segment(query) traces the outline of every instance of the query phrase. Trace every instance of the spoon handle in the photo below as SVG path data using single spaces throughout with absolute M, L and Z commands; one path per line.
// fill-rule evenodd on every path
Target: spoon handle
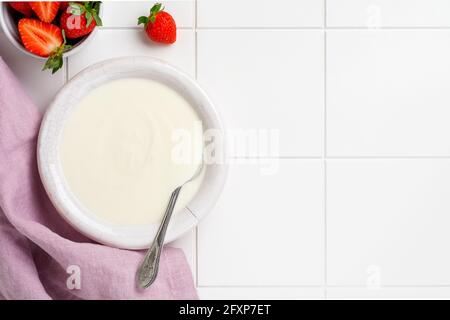
M 138 271 L 138 282 L 141 288 L 147 288 L 154 282 L 157 277 L 160 257 L 163 248 L 165 235 L 176 203 L 181 190 L 182 186 L 180 186 L 173 191 L 170 198 L 169 202 L 161 224 L 153 242 L 146 255 Z

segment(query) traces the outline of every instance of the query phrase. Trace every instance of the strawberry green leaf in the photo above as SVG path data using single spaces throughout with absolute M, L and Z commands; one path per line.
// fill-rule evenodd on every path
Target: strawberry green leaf
M 92 16 L 91 12 L 87 11 L 85 14 L 86 20 L 86 25 L 88 28 L 91 24 L 93 20 L 93 16 Z
M 45 64 L 44 63 L 43 71 L 48 69 L 52 70 L 52 74 L 56 73 L 63 65 L 63 60 L 62 55 L 51 55 L 53 56 L 49 57 Z
M 101 1 L 96 1 L 94 4 L 93 9 L 98 13 L 100 9 L 100 7 Z
M 95 21 L 97 26 L 102 26 L 102 22 L 101 18 L 97 15 L 95 15 L 97 14 L 93 15 L 93 17 Z
M 142 16 L 138 18 L 138 25 L 143 24 L 144 24 L 146 27 L 149 21 L 149 18 L 145 16 Z
M 150 13 L 150 15 L 154 15 L 159 12 L 163 10 L 162 4 L 161 3 L 157 3 L 151 8 Z
M 77 3 L 72 2 L 69 4 L 70 12 L 73 15 L 79 16 L 81 15 L 85 12 L 85 8 L 79 4 Z
M 94 19 L 97 26 L 102 26 L 103 24 L 101 19 L 98 14 L 100 9 L 100 6 L 101 2 L 97 1 L 93 2 L 89 2 L 89 3 L 85 5 L 86 11 L 87 13 L 88 11 L 91 17 L 92 15 L 93 21 Z M 90 22 L 92 22 L 92 19 L 89 19 Z M 88 19 L 88 17 L 86 14 L 86 18 Z M 88 27 L 90 24 L 89 22 Z
M 160 12 L 164 10 L 164 8 L 162 4 L 160 3 L 156 3 L 151 9 L 149 18 L 150 22 L 154 23 L 156 19 L 156 15 Z
M 156 3 L 150 10 L 150 16 L 148 17 L 151 23 L 154 23 L 156 19 L 156 15 L 160 12 L 164 10 L 164 8 L 162 4 L 160 3 Z
M 65 31 L 63 28 L 61 31 L 63 39 L 63 46 L 65 46 L 67 41 L 65 33 Z
M 43 69 L 41 70 L 45 70 L 49 69 L 52 70 L 52 74 L 56 73 L 63 65 L 63 54 L 72 48 L 72 46 L 68 45 L 66 45 L 66 39 L 65 32 L 66 31 L 62 30 L 63 44 L 54 51 L 49 57 L 44 65 Z

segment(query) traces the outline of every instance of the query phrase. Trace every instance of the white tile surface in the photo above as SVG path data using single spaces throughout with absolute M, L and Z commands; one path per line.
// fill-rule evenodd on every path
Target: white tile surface
M 332 160 L 328 161 L 327 171 L 328 283 L 334 285 L 389 285 L 393 286 L 414 285 L 450 285 L 450 259 L 447 253 L 450 240 L 450 214 L 450 160 L 441 160 Z
M 138 27 L 137 22 L 138 17 L 148 15 L 151 8 L 155 2 L 149 1 L 129 1 L 125 2 L 121 1 L 110 2 L 103 2 L 104 7 L 103 18 L 104 27 L 111 28 Z M 166 0 L 164 2 L 165 10 L 172 15 L 176 22 L 177 27 L 186 28 L 194 26 L 195 22 L 194 0 Z
M 195 281 L 197 276 L 196 271 L 197 267 L 196 258 L 196 229 L 193 229 L 180 238 L 170 243 L 169 246 L 170 246 L 182 249 L 186 257 L 191 268 L 192 273 Z
M 333 26 L 344 27 L 348 26 L 365 27 L 434 27 L 450 26 L 450 2 L 447 0 L 327 0 L 327 26 Z
M 103 29 L 98 32 L 95 39 L 83 51 L 76 55 L 69 58 L 69 77 L 71 78 L 80 71 L 93 63 L 116 57 L 131 56 L 147 56 L 162 59 L 176 66 L 190 75 L 194 75 L 195 63 L 194 55 L 195 53 L 195 35 L 193 31 L 189 30 L 179 30 L 177 42 L 170 46 L 155 44 L 150 41 L 142 30 L 113 30 Z
M 242 1 L 234 0 L 198 0 L 198 27 L 205 27 L 278 27 L 319 27 L 323 25 L 324 19 L 324 0 L 279 0 L 275 1 L 265 0 L 246 0 Z
M 323 246 L 324 242 L 323 211 L 323 173 L 321 161 L 311 160 L 279 160 L 279 171 L 272 175 L 264 175 L 267 162 L 260 165 L 247 163 L 235 164 L 231 166 L 229 178 L 222 196 L 212 213 L 199 225 L 198 254 L 199 286 L 228 286 L 239 285 L 244 286 L 291 285 L 322 285 L 324 280 L 324 255 Z
M 198 292 L 200 299 L 213 300 L 301 300 L 323 300 L 325 296 L 324 289 L 320 288 L 298 287 L 294 288 L 294 287 L 289 288 L 287 287 L 282 288 L 264 287 L 228 287 L 230 288 L 222 287 L 199 287 Z
M 64 83 L 65 73 L 64 69 L 53 75 L 48 71 L 41 71 L 46 60 L 40 60 L 26 55 L 20 52 L 13 46 L 9 43 L 5 35 L 0 31 L 0 55 L 22 84 L 27 93 L 39 108 L 40 110 L 44 111 L 53 98 L 57 91 L 61 88 Z
M 194 230 L 171 245 L 184 249 L 194 275 L 199 275 L 199 295 L 203 299 L 323 299 L 326 293 L 328 299 L 450 299 L 450 284 L 448 250 L 450 217 L 450 159 L 436 159 L 432 157 L 450 157 L 450 127 L 447 123 L 450 116 L 450 31 L 439 27 L 450 27 L 450 0 L 327 0 L 327 29 L 322 30 L 325 16 L 324 0 L 198 0 L 196 13 L 194 0 L 173 0 L 164 2 L 180 28 L 177 44 L 170 46 L 152 45 L 136 24 L 137 17 L 147 13 L 153 2 L 109 2 L 104 4 L 104 28 L 99 31 L 96 39 L 81 53 L 69 59 L 69 78 L 87 66 L 108 58 L 131 55 L 153 56 L 170 62 L 193 76 L 197 73 L 199 81 L 218 106 L 229 128 L 252 130 L 272 128 L 280 130 L 281 152 L 268 155 L 275 157 L 325 157 L 327 161 L 327 222 L 324 218 L 324 169 L 322 160 L 280 160 L 280 171 L 274 175 L 263 175 L 277 167 L 275 162 L 263 162 L 262 168 L 249 163 L 233 165 L 225 191 L 217 206 L 199 227 L 198 238 Z M 66 78 L 65 69 L 53 76 L 41 70 L 42 62 L 21 54 L 9 45 L 0 30 L 0 53 L 43 111 Z M 327 55 L 327 142 L 324 136 L 324 51 Z M 266 156 L 260 151 L 238 149 L 231 156 Z M 324 230 L 328 230 L 327 261 L 325 261 Z M 199 30 L 196 59 L 195 16 Z M 354 157 L 354 160 L 332 160 L 327 157 Z M 397 159 L 406 157 L 426 157 L 430 159 Z M 360 159 L 366 157 L 385 158 L 376 160 Z M 379 27 L 390 30 L 366 30 Z M 324 49 L 324 32 L 328 35 Z M 326 272 L 329 287 L 324 284 Z M 322 151 L 327 143 L 327 155 Z
M 450 299 L 450 287 L 391 287 L 389 288 L 380 288 L 376 289 L 360 288 L 327 288 L 327 299 L 334 300 L 334 299 L 341 300 L 405 300 L 446 300 Z
M 364 31 L 354 30 L 348 31 L 327 31 L 327 108 L 328 156 L 450 156 L 450 128 L 448 121 L 450 114 L 450 58 L 450 30 L 392 30 Z
M 198 81 L 205 88 L 219 108 L 229 129 L 243 129 L 249 132 L 260 129 L 278 129 L 280 141 L 280 156 L 321 156 L 323 148 L 323 91 L 324 83 L 323 32 L 314 30 L 290 31 L 279 30 L 265 31 L 246 30 L 248 31 L 203 30 L 198 32 Z M 233 156 L 274 156 L 257 150 L 249 150 L 247 154 L 240 150 L 231 150 Z

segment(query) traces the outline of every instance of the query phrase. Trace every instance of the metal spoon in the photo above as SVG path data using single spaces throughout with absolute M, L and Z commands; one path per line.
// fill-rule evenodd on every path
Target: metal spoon
M 157 276 L 161 252 L 163 248 L 165 235 L 176 203 L 180 192 L 183 186 L 199 177 L 203 170 L 204 164 L 203 159 L 197 170 L 191 178 L 175 189 L 172 193 L 161 224 L 155 237 L 154 240 L 138 270 L 138 283 L 141 288 L 148 288 L 155 280 Z

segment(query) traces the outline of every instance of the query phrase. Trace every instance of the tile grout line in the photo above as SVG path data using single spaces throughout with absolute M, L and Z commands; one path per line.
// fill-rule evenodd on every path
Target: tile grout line
M 382 26 L 374 28 L 365 26 L 329 26 L 325 28 L 328 30 L 362 30 L 368 30 L 366 31 L 375 30 L 435 30 L 440 31 L 438 30 L 446 31 L 450 30 L 450 26 Z
M 367 27 L 349 26 L 340 27 L 338 26 L 308 26 L 286 27 L 261 27 L 257 26 L 251 27 L 234 27 L 230 26 L 226 27 L 200 27 L 196 26 L 192 27 L 186 26 L 177 27 L 178 30 L 192 30 L 199 31 L 197 30 L 212 31 L 309 31 L 313 30 L 338 31 L 368 31 L 381 30 L 390 31 L 401 30 L 424 31 L 450 31 L 450 26 L 446 27 L 428 27 L 424 26 L 420 27 L 409 26 L 387 27 L 379 27 L 375 29 Z M 120 27 L 113 26 L 109 27 L 107 26 L 99 28 L 99 31 L 128 30 L 139 30 L 142 29 L 136 26 Z
M 136 26 L 101 26 L 103 27 L 99 27 L 98 31 L 112 31 L 117 30 L 115 31 L 126 30 L 142 30 L 142 27 Z M 177 26 L 177 30 L 194 30 L 195 28 L 191 26 Z
M 195 80 L 198 81 L 198 48 L 197 25 L 198 15 L 197 13 L 198 1 L 196 0 L 193 2 L 194 10 L 194 30 L 193 28 L 194 36 L 194 69 L 195 67 L 194 74 Z M 195 266 L 196 270 L 195 271 L 196 275 L 195 278 L 195 284 L 198 289 L 199 285 L 199 253 L 198 255 L 199 247 L 199 230 L 198 221 L 197 224 L 195 228 Z
M 327 156 L 326 159 L 329 160 L 450 160 L 450 156 Z
M 450 289 L 450 283 L 444 284 L 446 283 L 442 284 L 398 284 L 382 285 L 378 288 L 383 289 L 388 289 L 409 288 L 426 288 L 424 289 L 433 288 L 446 288 Z M 349 285 L 341 284 L 338 284 L 334 285 L 330 285 L 327 287 L 332 288 L 337 288 L 356 289 L 377 290 L 369 287 L 365 284 L 347 284 Z
M 196 33 L 198 26 L 198 1 L 196 0 L 194 0 L 193 4 L 194 6 L 194 29 Z
M 323 26 L 317 25 L 319 26 L 298 26 L 286 27 L 280 26 L 282 27 L 272 26 L 268 27 L 260 26 L 228 26 L 220 27 L 222 26 L 214 27 L 197 27 L 198 30 L 215 31 L 277 31 L 277 30 L 281 31 L 312 30 L 324 30 Z
M 328 297 L 328 281 L 327 277 L 328 269 L 328 258 L 327 260 L 328 253 L 327 240 L 328 242 L 327 229 L 328 231 L 327 222 L 327 0 L 324 0 L 324 14 L 323 29 L 324 39 L 323 46 L 324 44 L 323 51 L 324 55 L 323 59 L 324 67 L 323 92 L 324 96 L 323 117 L 324 115 L 323 124 L 323 153 L 323 157 L 322 161 L 323 165 L 323 184 L 323 196 L 324 232 L 324 299 L 326 300 Z
M 208 289 L 213 288 L 234 289 L 247 289 L 264 288 L 271 289 L 275 288 L 286 289 L 292 288 L 313 289 L 319 289 L 324 287 L 321 285 L 201 285 L 197 287 L 200 288 L 204 288 Z
M 443 26 L 439 27 L 425 26 L 388 26 L 373 28 L 361 26 L 304 26 L 282 27 L 270 26 L 272 27 L 256 26 L 247 27 L 241 26 L 239 27 L 228 26 L 224 27 L 197 27 L 197 30 L 216 31 L 290 31 L 313 30 L 340 31 L 338 30 L 347 31 L 363 31 L 384 30 L 388 31 L 403 30 L 412 30 L 414 31 L 419 30 L 442 31 L 446 31 L 450 30 L 450 26 Z M 117 27 L 106 27 L 103 29 L 117 29 Z M 192 28 L 186 27 L 180 27 L 180 29 L 190 29 Z M 138 29 L 135 27 L 129 27 L 133 29 Z
M 290 288 L 317 289 L 325 287 L 319 284 L 317 285 L 297 285 L 292 285 L 201 285 L 197 288 L 223 288 L 227 289 L 252 288 Z M 437 284 L 431 285 L 423 284 L 397 285 L 383 285 L 378 288 L 383 289 L 406 289 L 410 288 L 427 289 L 438 289 L 436 288 L 450 289 L 450 284 Z M 364 284 L 350 284 L 346 285 L 343 284 L 339 285 L 329 285 L 325 288 L 332 289 L 358 289 L 375 290 L 379 289 L 372 289 Z
M 67 56 L 65 59 L 65 69 L 64 67 L 65 72 L 64 83 L 67 84 L 69 79 L 69 59 Z
M 328 192 L 327 181 L 327 161 L 325 160 L 323 161 L 324 183 L 323 189 L 324 193 L 323 197 L 324 199 L 324 204 L 323 208 L 324 212 L 324 287 L 324 291 L 325 299 L 327 298 L 328 278 L 328 237 L 327 208 L 327 196 Z
M 334 161 L 345 160 L 349 161 L 358 160 L 364 161 L 383 160 L 412 160 L 410 161 L 419 160 L 450 160 L 450 156 L 341 156 L 290 156 L 258 157 L 230 156 L 227 160 L 235 160 L 240 161 L 249 160 L 269 160 L 273 159 L 284 160 L 329 160 Z

